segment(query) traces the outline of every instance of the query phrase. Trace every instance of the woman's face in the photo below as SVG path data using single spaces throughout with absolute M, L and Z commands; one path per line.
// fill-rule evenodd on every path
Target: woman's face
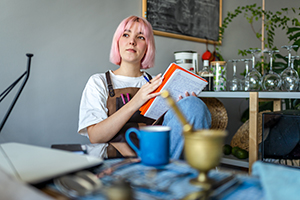
M 141 31 L 140 33 L 139 22 L 134 22 L 130 28 L 130 29 L 125 30 L 123 34 L 120 38 L 119 41 L 119 49 L 122 60 L 121 62 L 124 63 L 139 64 L 140 66 L 141 61 L 145 54 L 147 47 L 144 34 Z

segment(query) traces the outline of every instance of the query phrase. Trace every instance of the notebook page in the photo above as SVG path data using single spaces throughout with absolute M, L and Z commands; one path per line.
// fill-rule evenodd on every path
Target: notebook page
M 201 79 L 183 71 L 179 69 L 176 69 L 168 81 L 164 86 L 161 91 L 166 90 L 170 91 L 169 92 L 171 97 L 176 101 L 178 100 L 179 96 L 180 95 L 185 96 L 185 92 L 189 92 L 190 94 L 195 91 L 196 95 L 198 95 L 206 85 L 208 83 L 201 80 Z M 157 96 L 147 111 L 144 116 L 151 118 L 156 120 L 157 119 L 169 109 L 169 107 L 166 102 L 161 96 Z

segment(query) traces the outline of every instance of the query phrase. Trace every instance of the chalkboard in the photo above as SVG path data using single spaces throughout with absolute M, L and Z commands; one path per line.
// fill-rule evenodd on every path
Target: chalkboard
M 213 44 L 217 44 L 219 37 L 219 28 L 222 22 L 222 0 L 143 0 L 143 17 L 147 19 L 151 24 L 154 30 L 154 34 L 164 36 L 200 42 L 205 42 Z

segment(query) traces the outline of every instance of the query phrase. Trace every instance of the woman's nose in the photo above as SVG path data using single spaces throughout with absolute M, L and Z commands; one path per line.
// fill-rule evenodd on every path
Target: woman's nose
M 136 43 L 134 39 L 132 39 L 134 38 L 130 39 L 130 43 L 131 45 L 135 45 Z

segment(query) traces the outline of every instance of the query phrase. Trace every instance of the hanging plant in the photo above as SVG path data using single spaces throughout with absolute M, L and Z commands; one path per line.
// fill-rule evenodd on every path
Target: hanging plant
M 287 37 L 292 44 L 293 45 L 298 45 L 298 47 L 293 49 L 297 52 L 300 47 L 300 23 L 298 18 L 290 18 L 285 15 L 290 14 L 288 13 L 296 14 L 299 18 L 300 14 L 300 8 L 282 8 L 278 11 L 275 12 L 263 10 L 260 6 L 254 5 L 239 6 L 232 12 L 228 12 L 227 15 L 223 20 L 222 25 L 219 30 L 219 42 L 223 39 L 224 32 L 234 18 L 238 17 L 242 13 L 250 25 L 253 32 L 256 36 L 257 39 L 264 43 L 264 47 L 273 50 L 280 49 L 274 46 L 275 30 L 278 29 L 285 30 Z M 254 26 L 254 22 L 261 20 L 264 14 L 264 25 L 266 32 L 266 37 L 262 39 L 261 29 L 255 30 Z M 274 62 L 274 68 L 281 71 L 287 67 L 286 59 L 283 59 L 284 62 Z M 245 56 L 249 54 L 247 50 L 238 50 L 238 55 Z M 264 66 L 268 67 L 267 63 L 258 62 L 257 67 Z M 298 66 L 300 64 L 300 60 L 295 60 L 295 70 Z M 275 54 L 275 58 L 283 58 L 285 57 L 279 54 Z

